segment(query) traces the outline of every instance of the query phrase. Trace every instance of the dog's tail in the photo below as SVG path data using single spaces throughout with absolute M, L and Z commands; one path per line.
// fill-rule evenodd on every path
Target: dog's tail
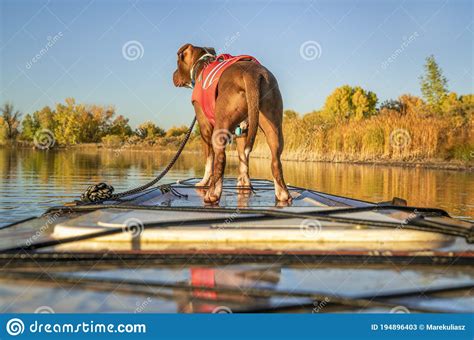
M 248 110 L 248 129 L 245 150 L 246 156 L 252 150 L 256 137 L 258 129 L 259 114 L 260 92 L 260 86 L 261 80 L 263 75 L 259 74 L 256 75 L 248 73 L 244 75 L 244 81 L 245 85 L 246 95 Z

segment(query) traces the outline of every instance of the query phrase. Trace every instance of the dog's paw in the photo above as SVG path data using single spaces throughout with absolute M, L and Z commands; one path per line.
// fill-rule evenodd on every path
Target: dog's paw
M 209 181 L 205 181 L 201 180 L 201 181 L 195 184 L 195 187 L 203 187 L 207 186 Z
M 237 182 L 237 187 L 242 188 L 251 188 L 251 183 L 249 177 L 239 176 Z
M 290 203 L 292 202 L 292 198 L 288 190 L 282 190 L 276 193 L 276 200 L 279 202 L 285 202 Z
M 206 196 L 204 198 L 204 202 L 207 204 L 217 204 L 219 202 L 220 198 L 220 197 L 214 194 L 206 194 Z

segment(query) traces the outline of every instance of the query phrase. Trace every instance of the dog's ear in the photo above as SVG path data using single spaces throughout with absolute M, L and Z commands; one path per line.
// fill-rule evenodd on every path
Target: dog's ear
M 204 50 L 213 55 L 216 56 L 216 52 L 214 48 L 210 47 L 203 47 Z

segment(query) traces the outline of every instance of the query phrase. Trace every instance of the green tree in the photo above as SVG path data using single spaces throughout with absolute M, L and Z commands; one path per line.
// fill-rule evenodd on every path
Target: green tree
M 49 106 L 45 106 L 40 110 L 33 113 L 33 119 L 39 126 L 39 128 L 43 129 L 47 129 L 53 131 L 54 129 L 54 117 L 55 113 Z
M 425 74 L 420 77 L 421 92 L 426 102 L 434 108 L 440 111 L 440 107 L 444 99 L 448 92 L 447 85 L 447 79 L 443 76 L 442 71 L 435 59 L 433 55 L 426 58 L 426 63 L 424 66 Z
M 125 136 L 129 136 L 132 134 L 132 130 L 129 124 L 129 119 L 126 118 L 122 115 L 120 115 L 115 118 L 111 124 L 108 134 L 112 135 L 116 135 L 121 137 L 124 138 Z
M 23 140 L 31 141 L 34 139 L 36 131 L 40 128 L 39 123 L 29 114 L 28 113 L 22 121 L 22 128 L 21 135 L 20 135 Z
M 19 133 L 18 129 L 20 125 L 20 120 L 21 114 L 19 111 L 15 111 L 13 105 L 10 103 L 5 103 L 3 107 L 1 108 L 2 114 L 0 118 L 0 125 L 3 125 L 5 130 L 5 134 L 4 138 L 10 140 L 14 140 Z
M 403 107 L 403 105 L 400 100 L 396 100 L 390 99 L 383 102 L 382 102 L 380 106 L 380 110 L 386 109 L 387 110 L 398 111 L 396 112 L 402 113 L 404 112 Z

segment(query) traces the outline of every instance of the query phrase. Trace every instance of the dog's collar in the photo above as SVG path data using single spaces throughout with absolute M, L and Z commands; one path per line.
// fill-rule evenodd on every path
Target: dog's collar
M 188 87 L 193 88 L 194 88 L 195 84 L 195 80 L 196 74 L 195 75 L 196 67 L 200 62 L 201 62 L 207 59 L 215 58 L 216 56 L 208 51 L 206 49 L 205 51 L 206 53 L 199 58 L 192 66 L 190 70 L 190 77 L 191 81 L 189 85 L 188 83 Z

